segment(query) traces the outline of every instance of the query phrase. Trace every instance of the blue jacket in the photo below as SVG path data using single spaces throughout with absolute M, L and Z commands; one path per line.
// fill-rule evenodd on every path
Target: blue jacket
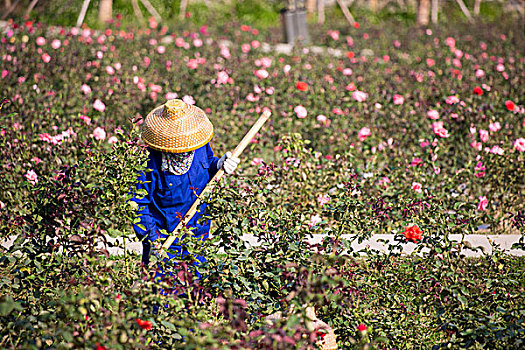
M 208 143 L 195 151 L 194 159 L 188 172 L 182 175 L 177 175 L 161 170 L 162 158 L 161 152 L 148 148 L 150 154 L 147 165 L 150 171 L 140 173 L 137 183 L 136 188 L 146 190 L 147 194 L 142 198 L 132 198 L 138 205 L 137 215 L 141 221 L 134 225 L 134 229 L 139 239 L 143 241 L 145 250 L 143 256 L 149 253 L 150 242 L 166 236 L 159 231 L 163 229 L 170 233 L 174 230 L 181 218 L 188 210 L 196 199 L 195 193 L 200 194 L 208 182 L 217 172 L 217 163 L 219 159 L 213 155 L 210 145 Z M 210 226 L 210 221 L 196 223 L 204 212 L 207 204 L 203 203 L 199 210 L 189 222 L 189 226 L 194 228 L 193 235 L 203 239 L 208 237 Z M 172 245 L 171 249 L 180 252 L 181 247 L 177 238 Z M 138 224 L 144 225 L 143 230 Z

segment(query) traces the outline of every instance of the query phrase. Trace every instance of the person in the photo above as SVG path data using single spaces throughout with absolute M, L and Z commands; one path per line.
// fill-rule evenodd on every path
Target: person
M 209 143 L 214 134 L 214 127 L 204 112 L 196 106 L 187 104 L 179 99 L 172 99 L 151 111 L 144 120 L 141 138 L 147 146 L 149 153 L 147 165 L 148 171 L 140 172 L 136 186 L 136 190 L 145 190 L 145 195 L 136 195 L 132 200 L 138 204 L 136 223 L 132 227 L 143 245 L 142 261 L 147 267 L 151 252 L 159 251 L 167 235 L 160 230 L 171 233 L 210 180 L 221 167 L 228 174 L 232 174 L 240 162 L 228 152 L 219 158 L 214 155 Z M 206 209 L 206 203 L 203 203 L 198 211 L 188 223 L 194 237 L 199 240 L 208 238 L 210 227 L 210 220 L 200 220 Z M 183 258 L 189 254 L 183 243 L 177 238 L 170 247 L 167 259 Z M 194 255 L 196 264 L 205 262 L 205 256 Z

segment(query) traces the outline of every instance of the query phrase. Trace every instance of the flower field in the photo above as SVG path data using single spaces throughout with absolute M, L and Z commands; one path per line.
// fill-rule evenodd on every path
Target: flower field
M 228 24 L 220 28 L 169 29 L 150 19 L 148 29 L 122 30 L 117 20 L 110 29 L 98 32 L 88 29 L 52 27 L 32 22 L 6 24 L 1 36 L 0 238 L 17 237 L 13 246 L 0 256 L 0 348 L 105 349 L 173 348 L 188 349 L 314 349 L 325 333 L 313 329 L 304 314 L 303 305 L 315 305 L 318 317 L 334 327 L 340 349 L 410 349 L 429 348 L 516 349 L 525 346 L 525 260 L 499 251 L 471 260 L 460 255 L 464 244 L 448 240 L 449 234 L 525 234 L 525 55 L 525 36 L 518 23 L 462 25 L 428 29 L 405 28 L 391 24 L 312 29 L 315 43 L 335 50 L 322 53 L 307 47 L 295 47 L 291 55 L 277 53 L 269 43 L 276 39 L 247 25 Z M 187 238 L 189 250 L 207 257 L 208 262 L 196 268 L 189 257 L 174 264 L 177 273 L 158 284 L 140 266 L 140 257 L 130 254 L 111 257 L 103 246 L 107 236 L 136 240 L 132 230 L 134 210 L 129 194 L 147 155 L 137 133 L 148 111 L 175 97 L 203 108 L 216 128 L 211 144 L 216 156 L 233 149 L 265 108 L 273 115 L 243 155 L 240 167 L 207 198 L 213 238 L 199 245 Z M 370 250 L 340 254 L 351 246 L 339 236 L 349 233 L 361 241 L 377 233 L 395 234 L 396 242 L 386 255 Z M 286 317 L 273 326 L 264 322 L 264 316 L 281 310 Z M 262 245 L 246 248 L 240 236 L 246 233 L 254 234 Z M 304 240 L 315 232 L 329 235 L 323 242 L 312 247 Z M 400 247 L 415 243 L 418 254 L 402 256 Z M 199 269 L 205 278 L 195 279 L 195 269 Z M 525 237 L 514 248 L 525 249 Z

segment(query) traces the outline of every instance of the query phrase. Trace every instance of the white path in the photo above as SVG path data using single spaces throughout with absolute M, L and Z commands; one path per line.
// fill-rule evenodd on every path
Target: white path
M 462 249 L 462 253 L 469 257 L 474 257 L 492 253 L 493 245 L 497 246 L 501 250 L 505 253 L 515 256 L 525 256 L 525 250 L 510 249 L 512 245 L 520 240 L 521 235 L 469 235 L 464 237 L 464 241 L 473 248 L 480 247 L 477 251 L 465 248 Z M 370 239 L 361 243 L 353 242 L 351 246 L 354 251 L 358 251 L 367 247 L 383 252 L 388 251 L 389 244 L 397 244 L 394 240 L 394 235 L 384 234 L 377 234 Z M 122 255 L 124 252 L 124 248 L 123 240 L 107 237 L 108 241 L 112 243 L 118 243 L 118 246 L 107 248 L 111 255 Z M 128 241 L 126 245 L 128 251 L 133 253 L 142 254 L 142 243 L 134 241 Z M 401 243 L 403 254 L 411 254 L 417 246 L 415 243 Z M 243 235 L 242 239 L 250 246 L 255 246 L 260 245 L 256 238 L 252 235 Z M 313 244 L 321 242 L 325 235 L 320 234 L 316 234 L 308 241 Z M 15 236 L 8 240 L 1 240 L 0 243 L 5 248 L 9 249 L 14 241 Z M 461 241 L 461 235 L 452 235 L 448 238 L 455 241 Z M 343 235 L 342 239 L 349 239 L 350 235 Z

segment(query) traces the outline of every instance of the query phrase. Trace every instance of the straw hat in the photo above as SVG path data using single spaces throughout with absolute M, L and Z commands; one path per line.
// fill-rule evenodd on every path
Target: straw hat
M 199 108 L 195 106 L 187 104 L 181 100 L 177 99 L 167 100 L 165 104 L 157 107 L 149 113 L 145 120 L 141 136 L 142 140 L 152 148 L 156 150 L 171 153 L 179 153 L 188 152 L 199 148 L 205 145 L 211 140 L 214 131 L 213 126 L 204 112 Z

